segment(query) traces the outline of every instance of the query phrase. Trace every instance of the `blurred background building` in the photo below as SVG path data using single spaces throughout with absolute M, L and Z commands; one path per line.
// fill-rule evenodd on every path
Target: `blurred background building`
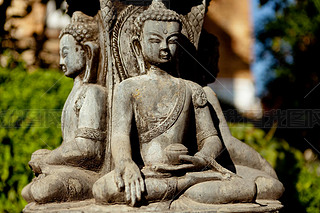
M 5 11 L 0 16 L 7 16 L 0 19 L 5 21 L 4 25 L 5 35 L 2 41 L 2 48 L 7 49 L 16 50 L 10 53 L 14 58 L 21 57 L 17 60 L 23 60 L 28 68 L 35 68 L 39 67 L 46 68 L 58 68 L 59 58 L 59 41 L 58 37 L 61 29 L 69 23 L 70 17 L 65 13 L 67 4 L 64 0 L 57 1 L 51 0 L 47 1 L 37 0 L 2 0 L 1 11 Z M 1 57 L 1 65 L 5 68 L 9 56 L 3 55 Z
M 253 51 L 253 25 L 251 17 L 251 1 L 249 0 L 236 1 L 232 0 L 216 0 L 211 2 L 204 26 L 207 31 L 217 36 L 220 43 L 220 56 L 219 65 L 220 71 L 217 79 L 215 83 L 210 85 L 217 94 L 220 100 L 225 103 L 235 107 L 243 115 L 251 117 L 261 117 L 261 108 L 260 101 L 255 95 L 255 88 L 253 76 L 250 67 L 252 61 Z

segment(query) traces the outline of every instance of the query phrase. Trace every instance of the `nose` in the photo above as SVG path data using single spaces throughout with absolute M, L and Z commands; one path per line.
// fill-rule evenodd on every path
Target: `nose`
M 167 40 L 166 42 L 165 40 L 161 42 L 160 46 L 160 50 L 167 50 L 168 48 Z
M 60 68 L 63 64 L 64 66 L 64 59 L 61 55 L 60 57 L 59 64 Z
M 64 71 L 64 69 L 66 69 L 64 60 L 61 56 L 59 64 L 60 70 Z

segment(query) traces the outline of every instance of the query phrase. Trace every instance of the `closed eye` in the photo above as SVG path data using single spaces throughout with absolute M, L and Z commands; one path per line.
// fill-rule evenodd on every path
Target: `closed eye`
M 67 52 L 63 52 L 62 55 L 63 59 L 64 58 L 67 56 Z
M 177 39 L 171 39 L 167 42 L 170 44 L 176 44 L 177 43 Z
M 178 37 L 176 36 L 172 36 L 174 37 L 169 38 L 168 43 L 171 44 L 176 44 L 178 40 Z
M 67 56 L 68 52 L 68 48 L 64 47 L 62 49 L 62 57 L 65 58 Z
M 160 43 L 162 41 L 160 39 L 152 38 L 148 40 L 150 41 L 148 42 L 155 43 Z
M 65 58 L 68 54 L 68 50 L 67 49 L 63 49 L 62 52 L 62 57 Z

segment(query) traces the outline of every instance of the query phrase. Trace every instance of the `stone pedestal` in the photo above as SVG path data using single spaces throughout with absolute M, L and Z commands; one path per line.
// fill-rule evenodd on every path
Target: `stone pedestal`
M 278 212 L 283 206 L 279 201 L 263 200 L 257 200 L 257 203 L 248 203 L 226 204 L 213 205 L 197 203 L 186 198 L 182 197 L 181 199 L 173 202 L 167 201 L 168 202 L 153 203 L 147 206 L 143 206 L 139 208 L 127 206 L 128 205 L 101 205 L 95 204 L 94 199 L 90 200 L 76 202 L 56 203 L 46 204 L 40 205 L 35 203 L 31 203 L 26 206 L 23 211 L 25 213 L 46 212 L 51 213 L 61 212 L 59 213 L 92 213 L 123 212 L 180 212 L 178 213 L 187 212 L 216 213 L 224 212 L 227 213 L 231 212 L 235 213 L 254 212 L 254 213 L 259 212 L 267 213 L 266 212 L 274 213 Z
M 63 144 L 54 150 L 39 150 L 33 153 L 29 164 L 36 177 L 22 191 L 23 198 L 29 203 L 23 212 L 272 212 L 276 212 L 283 207 L 280 202 L 274 201 L 254 201 L 260 198 L 274 200 L 280 199 L 284 189 L 271 165 L 253 149 L 232 136 L 229 130 L 217 97 L 212 90 L 202 86 L 213 81 L 218 56 L 215 51 L 218 47 L 215 37 L 204 33 L 206 41 L 215 41 L 214 45 L 201 49 L 199 45 L 200 35 L 208 1 L 194 1 L 186 7 L 187 11 L 169 10 L 161 0 L 153 0 L 148 8 L 131 5 L 121 5 L 125 8 L 120 12 L 112 0 L 100 0 L 101 10 L 96 16 L 92 17 L 78 11 L 73 14 L 71 22 L 60 34 L 60 64 L 65 75 L 74 79 L 74 85 L 64 107 L 62 115 L 62 125 Z M 200 75 L 198 63 L 211 67 Z M 129 201 L 132 206 L 142 205 L 134 208 L 126 205 L 125 200 Z M 78 202 L 52 203 L 59 201 L 74 201 Z M 200 61 L 194 60 L 193 52 Z M 113 205 L 100 205 L 106 202 Z

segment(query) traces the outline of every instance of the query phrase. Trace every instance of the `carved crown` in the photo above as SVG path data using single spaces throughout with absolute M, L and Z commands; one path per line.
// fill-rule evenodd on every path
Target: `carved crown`
M 68 34 L 72 36 L 76 39 L 76 41 L 82 44 L 88 41 L 96 41 L 98 36 L 98 26 L 96 21 L 94 17 L 90 17 L 79 11 L 76 12 L 75 11 L 71 19 L 71 23 L 64 28 L 61 32 L 59 37 L 60 39 L 63 35 Z

